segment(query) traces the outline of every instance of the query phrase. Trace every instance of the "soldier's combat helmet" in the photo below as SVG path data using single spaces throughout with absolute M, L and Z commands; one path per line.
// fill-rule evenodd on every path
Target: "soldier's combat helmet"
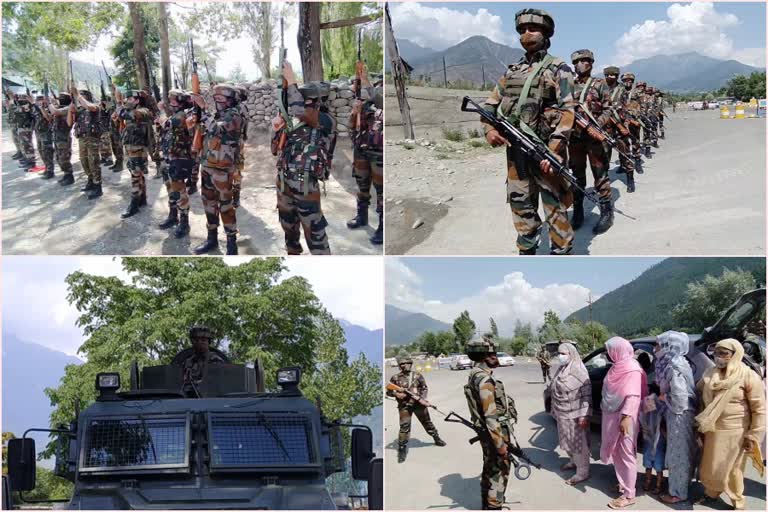
M 380 86 L 374 88 L 372 100 L 377 109 L 383 109 L 383 88 Z
M 67 106 L 71 104 L 72 99 L 70 94 L 65 92 L 60 92 L 58 96 L 58 102 L 60 106 Z
M 169 103 L 173 108 L 173 102 L 178 103 L 179 105 L 178 109 L 185 109 L 191 106 L 192 102 L 191 97 L 188 93 L 182 90 L 177 89 L 173 89 L 168 92 L 168 97 Z
M 305 100 L 319 101 L 321 97 L 321 87 L 319 82 L 312 81 L 303 84 L 299 87 L 299 91 L 302 95 Z
M 242 103 L 243 102 L 247 101 L 248 92 L 246 87 L 242 85 L 236 85 L 234 87 L 238 94 L 238 102 Z
M 396 359 L 398 366 L 399 366 L 403 364 L 413 364 L 413 360 L 412 360 L 411 356 L 400 356 Z
M 635 76 L 633 73 L 629 72 L 625 72 L 621 77 L 621 80 L 624 81 L 629 80 L 633 81 L 635 80 Z
M 574 65 L 577 61 L 583 59 L 587 59 L 594 63 L 594 57 L 593 52 L 587 49 L 583 49 L 575 51 L 571 55 L 571 60 Z
M 641 82 L 637 82 L 636 85 L 637 88 L 645 88 L 647 84 L 643 81 L 639 81 Z
M 605 67 L 603 71 L 605 76 L 614 74 L 618 76 L 620 74 L 620 70 L 618 67 L 614 66 L 607 66 L 609 67 Z
M 208 340 L 212 340 L 214 336 L 212 330 L 208 326 L 202 325 L 194 325 L 189 330 L 189 336 L 191 339 L 198 338 L 207 338 Z
M 214 95 L 220 95 L 225 97 L 230 105 L 234 105 L 238 99 L 239 93 L 233 84 L 225 83 L 221 83 L 214 85 L 212 93 Z
M 135 98 L 138 104 L 143 107 L 147 105 L 147 101 L 148 95 L 145 90 L 137 89 L 130 89 L 126 92 L 125 97 L 126 99 L 131 98 Z
M 78 92 L 81 96 L 85 97 L 87 101 L 92 102 L 93 100 L 93 96 L 90 90 L 86 89 L 79 89 Z
M 491 336 L 475 337 L 465 345 L 465 353 L 472 361 L 480 361 L 489 355 L 497 352 L 497 348 Z
M 555 25 L 554 21 L 550 14 L 543 10 L 537 9 L 524 9 L 519 11 L 515 15 L 515 24 L 517 32 L 522 34 L 521 26 L 528 24 L 536 25 L 542 27 L 545 38 L 550 38 L 554 35 Z

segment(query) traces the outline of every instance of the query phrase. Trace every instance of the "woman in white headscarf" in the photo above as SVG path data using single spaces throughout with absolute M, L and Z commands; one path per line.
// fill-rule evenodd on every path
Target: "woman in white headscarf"
M 703 451 L 699 474 L 700 480 L 705 489 L 705 495 L 701 501 L 716 501 L 722 493 L 726 493 L 732 501 L 734 508 L 738 510 L 745 508 L 744 489 L 744 470 L 748 458 L 762 475 L 764 470 L 759 444 L 765 429 L 765 394 L 761 378 L 743 363 L 744 349 L 739 341 L 727 338 L 717 343 L 715 350 L 715 367 L 708 369 L 696 386 L 700 392 L 703 411 L 695 418 L 699 430 L 703 435 Z
M 661 392 L 661 398 L 665 404 L 664 410 L 667 436 L 665 460 L 669 473 L 668 493 L 661 496 L 663 502 L 670 504 L 688 500 L 688 490 L 692 474 L 692 462 L 696 448 L 694 419 L 697 403 L 693 372 L 685 356 L 689 349 L 689 338 L 684 332 L 668 331 L 656 337 L 661 349 L 659 356 L 666 361 L 660 369 L 661 374 L 655 376 Z
M 576 475 L 566 480 L 566 484 L 573 485 L 587 480 L 590 475 L 589 468 L 590 464 L 589 421 L 592 406 L 591 385 L 588 373 L 574 344 L 567 341 L 558 346 L 558 355 L 560 366 L 550 384 L 553 416 L 557 419 L 559 443 L 571 459 L 561 467 L 561 471 L 576 470 Z

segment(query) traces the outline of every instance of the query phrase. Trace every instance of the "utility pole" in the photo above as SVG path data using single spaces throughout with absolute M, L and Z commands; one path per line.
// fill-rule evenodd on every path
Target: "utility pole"
M 589 294 L 589 295 L 587 303 L 588 303 L 588 309 L 589 321 L 591 324 L 592 320 L 592 307 L 593 303 L 591 295 L 591 291 Z
M 442 60 L 443 64 L 444 80 L 444 85 L 447 89 L 448 88 L 447 79 L 447 73 L 446 68 L 445 57 L 443 56 Z
M 481 90 L 485 90 L 485 84 L 486 84 L 484 68 L 484 64 L 481 64 L 482 76 L 482 85 Z
M 410 108 L 408 103 L 404 80 L 405 74 L 404 66 L 399 54 L 398 48 L 392 28 L 390 14 L 388 8 L 388 3 L 385 3 L 385 19 L 386 51 L 388 56 L 391 61 L 392 75 L 395 87 L 404 130 L 404 137 L 408 139 L 415 139 L 410 113 Z

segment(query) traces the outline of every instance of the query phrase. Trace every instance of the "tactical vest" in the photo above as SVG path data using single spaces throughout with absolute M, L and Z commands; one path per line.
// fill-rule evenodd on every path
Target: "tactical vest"
M 71 128 L 68 124 L 66 115 L 61 116 L 54 116 L 52 126 L 53 124 L 53 129 L 54 141 L 57 143 L 66 143 L 71 141 L 70 136 Z
M 164 138 L 167 140 L 167 147 L 164 148 L 164 153 L 173 159 L 192 159 L 191 147 L 192 148 L 193 137 L 186 125 L 187 111 L 181 111 L 174 114 L 167 122 L 167 126 L 163 131 Z
M 100 112 L 100 118 L 101 128 L 102 132 L 109 132 L 111 125 L 111 112 L 108 107 L 107 109 L 102 108 Z
M 535 123 L 543 112 L 544 108 L 555 105 L 558 101 L 556 88 L 546 84 L 542 76 L 543 72 L 547 69 L 553 70 L 562 64 L 562 60 L 546 54 L 542 60 L 529 65 L 525 60 L 509 66 L 504 76 L 504 87 L 501 92 L 502 98 L 500 107 L 502 115 L 508 118 L 519 110 L 521 119 L 530 125 Z M 531 80 L 527 94 L 523 97 L 525 85 L 532 73 L 535 73 Z M 545 58 L 548 62 L 545 66 L 538 67 Z M 533 72 L 532 68 L 540 68 Z
M 206 125 L 206 137 L 204 151 L 204 165 L 216 169 L 229 170 L 235 165 L 240 145 L 240 138 L 242 135 L 242 116 L 239 111 L 239 109 L 235 106 L 216 113 L 214 117 L 207 120 Z M 236 119 L 241 120 L 241 129 L 236 132 L 229 131 L 224 125 L 234 121 Z
M 23 104 L 18 107 L 16 112 L 17 124 L 19 128 L 26 129 L 33 129 L 34 125 L 34 118 L 31 105 L 27 104 Z
M 309 177 L 320 180 L 325 180 L 330 173 L 329 164 L 332 158 L 330 153 L 332 145 L 333 128 L 330 133 L 327 129 L 323 128 L 322 123 L 316 129 L 304 124 L 300 124 L 288 132 L 286 144 L 278 162 L 278 167 L 281 172 L 296 175 L 301 175 L 305 178 Z M 335 120 L 328 114 L 321 112 L 320 116 L 327 116 L 326 121 L 330 121 L 335 129 Z
M 93 112 L 82 107 L 78 107 L 76 114 L 75 134 L 77 138 L 86 137 L 100 137 L 101 132 L 99 119 L 100 115 L 100 112 Z
M 464 391 L 470 413 L 472 423 L 478 428 L 485 430 L 486 426 L 485 418 L 482 410 L 479 392 L 479 382 L 481 378 L 486 372 L 479 368 L 473 368 L 470 373 L 468 380 L 468 384 L 464 386 Z M 518 417 L 514 400 L 506 395 L 503 383 L 495 378 L 491 374 L 490 378 L 494 384 L 495 393 L 494 398 L 499 418 L 499 422 L 511 432 Z
M 17 124 L 17 108 L 15 104 L 16 103 L 11 102 L 8 106 L 8 116 L 9 122 L 12 126 L 16 126 Z
M 372 101 L 365 104 L 361 116 L 361 125 L 355 136 L 355 145 L 361 150 L 376 152 L 383 152 L 383 110 L 376 108 Z
M 122 133 L 122 143 L 127 146 L 137 146 L 150 147 L 150 137 L 152 133 L 151 120 L 151 115 L 148 109 L 142 107 L 138 107 L 132 110 L 124 109 L 119 116 L 125 121 L 125 127 Z
M 44 116 L 40 108 L 36 107 L 34 112 L 35 128 L 42 140 L 49 141 L 52 137 L 52 122 L 48 121 Z

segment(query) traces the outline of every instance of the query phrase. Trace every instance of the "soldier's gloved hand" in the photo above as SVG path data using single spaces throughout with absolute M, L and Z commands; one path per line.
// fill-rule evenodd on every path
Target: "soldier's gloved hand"
M 505 138 L 496 130 L 490 130 L 486 135 L 486 140 L 491 146 L 496 147 L 503 145 L 510 145 L 509 141 Z

